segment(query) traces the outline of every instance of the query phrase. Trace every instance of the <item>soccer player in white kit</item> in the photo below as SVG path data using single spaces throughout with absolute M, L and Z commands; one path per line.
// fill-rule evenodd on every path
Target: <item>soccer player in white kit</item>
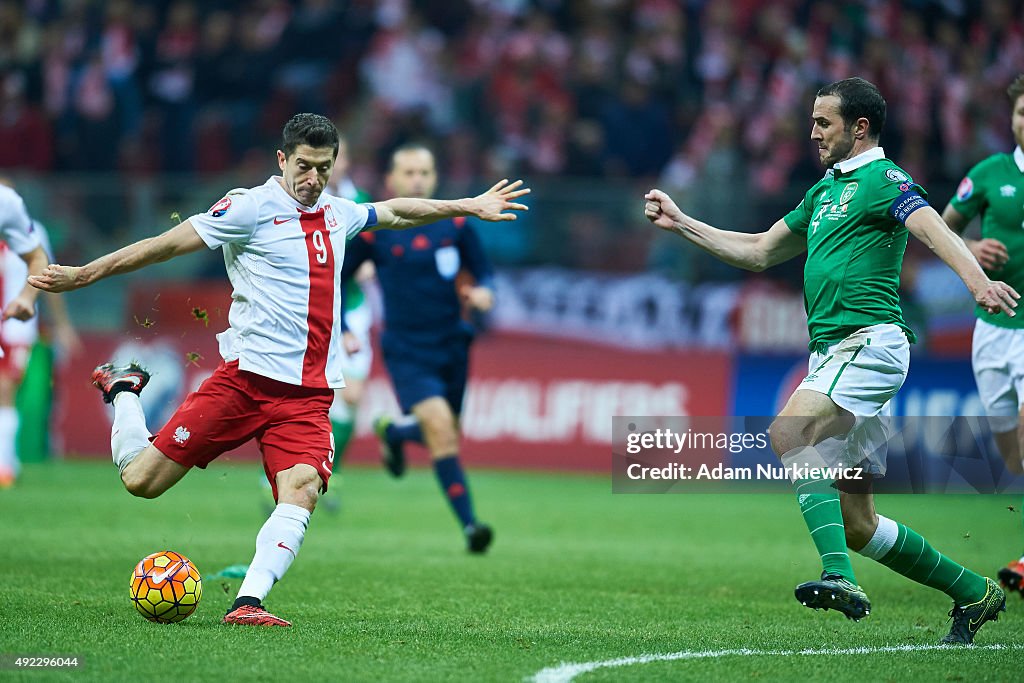
M 16 253 L 25 263 L 30 274 L 40 274 L 49 260 L 42 247 L 39 235 L 27 211 L 23 200 L 16 192 L 5 184 L 0 183 L 0 240 L 4 241 L 8 249 Z M 18 463 L 14 448 L 14 438 L 18 421 L 12 394 L 9 401 L 3 402 L 0 396 L 0 489 L 12 486 L 18 473 Z M 10 298 L 3 311 L 3 320 L 28 320 L 34 316 L 38 291 L 22 281 L 21 291 Z M 5 359 L 0 348 L 0 364 L 9 365 L 12 359 Z M 11 435 L 9 439 L 2 437 L 7 434 Z
M 514 212 L 528 208 L 514 201 L 530 191 L 519 182 L 502 181 L 478 197 L 450 201 L 401 198 L 361 205 L 324 192 L 338 149 L 338 132 L 327 117 L 299 113 L 286 124 L 277 158 L 282 174 L 253 189 L 231 191 L 204 214 L 196 215 L 159 236 L 139 241 L 78 268 L 52 264 L 29 283 L 48 291 L 65 291 L 86 286 L 98 280 L 202 249 L 222 247 L 233 292 L 228 329 L 218 335 L 223 364 L 184 403 L 155 437 L 148 432 L 138 395 L 150 376 L 136 364 L 117 369 L 109 364 L 97 368 L 92 379 L 115 409 L 111 449 L 125 487 L 134 495 L 153 499 L 172 486 L 193 466 L 204 467 L 218 456 L 255 437 L 278 505 L 257 535 L 255 555 L 224 623 L 281 626 L 291 625 L 265 610 L 261 602 L 295 559 L 320 492 L 327 488 L 334 451 L 328 413 L 336 388 L 342 387 L 339 279 L 346 240 L 365 229 L 404 229 L 455 216 L 473 216 L 490 221 L 515 220 Z
M 21 425 L 15 399 L 39 334 L 38 315 L 27 320 L 7 319 L 0 328 L 0 411 L 0 488 L 12 486 L 20 472 L 20 463 L 15 440 Z M 29 274 L 27 265 L 20 256 L 4 243 L 0 243 L 0 271 L 2 278 L 0 292 L 4 304 L 14 300 L 23 291 Z M 57 345 L 66 352 L 72 352 L 80 343 L 60 295 L 51 295 L 48 301 L 52 329 Z M 41 240 L 41 244 L 48 257 L 52 252 L 45 227 L 34 219 L 31 225 Z

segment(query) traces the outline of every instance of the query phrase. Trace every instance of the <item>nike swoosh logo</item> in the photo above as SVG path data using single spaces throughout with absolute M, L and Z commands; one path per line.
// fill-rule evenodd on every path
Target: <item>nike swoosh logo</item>
M 126 381 L 131 382 L 133 386 L 139 386 L 141 383 L 141 378 L 134 376 L 129 376 L 121 379 L 120 381 Z
M 179 561 L 160 574 L 151 576 L 153 585 L 159 585 L 184 565 L 183 561 Z
M 296 557 L 296 555 L 294 551 L 290 548 L 283 544 L 283 542 L 278 542 L 277 546 L 286 550 L 294 556 L 292 557 Z
M 282 219 L 274 218 L 273 224 L 278 225 L 294 220 L 294 217 L 290 217 L 288 218 Z

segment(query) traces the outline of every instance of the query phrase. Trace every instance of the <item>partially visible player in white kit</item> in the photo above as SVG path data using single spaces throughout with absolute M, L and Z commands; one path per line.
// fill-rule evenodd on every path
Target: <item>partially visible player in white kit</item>
M 253 189 L 231 191 L 207 212 L 192 217 L 159 236 L 140 241 L 78 268 L 53 264 L 28 282 L 47 291 L 65 291 L 201 249 L 222 247 L 233 294 L 228 329 L 218 335 L 223 362 L 154 437 L 148 431 L 138 395 L 150 377 L 138 364 L 117 369 L 109 364 L 96 368 L 92 380 L 116 410 L 111 438 L 113 457 L 127 491 L 140 497 L 155 498 L 179 481 L 194 466 L 203 468 L 221 454 L 255 437 L 278 505 L 257 536 L 255 554 L 225 623 L 289 627 L 290 623 L 266 611 L 261 602 L 291 564 L 299 550 L 319 494 L 327 488 L 334 452 L 328 413 L 336 388 L 342 388 L 339 277 L 347 239 L 365 229 L 404 229 L 455 216 L 473 216 L 490 221 L 514 220 L 525 206 L 513 201 L 530 190 L 504 180 L 477 197 L 450 201 L 401 198 L 360 205 L 324 192 L 338 149 L 339 133 L 329 119 L 315 114 L 297 114 L 285 126 L 277 161 L 282 174 Z
M 46 266 L 48 258 L 42 247 L 38 232 L 28 214 L 23 200 L 14 190 L 0 182 L 0 237 L 6 245 L 6 249 L 16 253 L 28 268 L 30 274 L 39 274 Z M 13 389 L 3 396 L 3 387 L 0 385 L 0 489 L 12 486 L 18 474 L 19 466 L 15 451 L 15 437 L 18 426 L 18 416 L 13 404 L 14 394 Z M 3 320 L 13 319 L 23 321 L 34 318 L 38 291 L 24 282 L 24 276 L 12 274 L 14 279 L 22 282 L 5 282 L 4 288 L 10 287 L 17 290 L 10 298 L 4 297 Z M 0 348 L 0 372 L 6 373 L 12 362 L 19 359 L 8 357 Z M 4 326 L 0 325 L 0 335 L 4 330 Z
M 0 489 L 13 485 L 20 471 L 20 463 L 16 447 L 16 439 L 20 425 L 20 418 L 15 403 L 15 399 L 39 333 L 38 315 L 26 320 L 8 319 L 0 327 L 0 349 L 3 355 L 0 359 Z M 19 296 L 25 287 L 29 273 L 27 265 L 20 256 L 4 243 L 0 243 L 0 272 L 2 276 L 2 301 L 5 306 Z M 80 343 L 68 316 L 62 298 L 58 295 L 50 295 L 47 305 L 50 314 L 53 334 L 59 347 L 70 352 Z M 32 225 L 48 258 L 53 253 L 45 227 L 33 219 Z

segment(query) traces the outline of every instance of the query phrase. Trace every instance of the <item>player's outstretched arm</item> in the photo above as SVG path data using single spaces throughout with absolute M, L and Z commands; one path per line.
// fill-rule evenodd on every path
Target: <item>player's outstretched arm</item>
M 187 220 L 160 235 L 142 240 L 99 258 L 81 267 L 50 264 L 38 275 L 29 277 L 29 284 L 41 290 L 52 292 L 64 292 L 84 287 L 107 277 L 136 270 L 149 265 L 203 249 L 206 245 L 190 222 Z
M 784 221 L 779 220 L 766 231 L 754 234 L 722 230 L 693 218 L 682 212 L 671 198 L 661 190 L 653 189 L 645 195 L 645 215 L 653 224 L 662 229 L 679 235 L 727 264 L 747 270 L 759 272 L 790 259 L 806 249 L 806 240 L 788 228 Z
M 442 200 L 411 198 L 396 198 L 373 204 L 377 212 L 377 229 L 403 229 L 419 226 L 447 218 L 462 216 L 473 216 L 490 222 L 516 220 L 516 211 L 528 211 L 528 206 L 513 201 L 531 192 L 529 188 L 523 187 L 523 180 L 517 180 L 510 184 L 507 179 L 503 179 L 487 191 L 475 197 L 455 200 Z
M 939 215 L 932 207 L 925 205 L 911 213 L 905 220 L 905 224 L 909 231 L 922 241 L 960 277 L 974 297 L 977 304 L 991 313 L 1003 312 L 1012 317 L 1020 296 L 1013 288 L 1002 282 L 990 280 L 984 272 L 978 261 L 959 236 L 951 230 Z
M 1009 255 L 1005 244 L 998 240 L 991 238 L 985 238 L 977 240 L 963 238 L 968 248 L 984 269 L 991 271 L 1002 267 L 1009 261 Z M 971 220 L 954 208 L 951 202 L 945 208 L 941 217 L 948 227 L 957 234 L 961 235 Z
M 26 283 L 22 290 L 15 298 L 10 301 L 3 311 L 2 318 L 6 320 L 12 318 L 20 320 L 28 320 L 35 315 L 38 290 Z M 42 246 L 37 246 L 32 250 L 19 256 L 25 261 L 30 276 L 40 274 L 46 267 L 49 259 Z

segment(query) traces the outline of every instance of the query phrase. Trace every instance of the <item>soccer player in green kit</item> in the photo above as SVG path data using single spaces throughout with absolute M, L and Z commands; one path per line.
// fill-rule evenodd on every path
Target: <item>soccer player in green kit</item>
M 811 342 L 810 370 L 770 428 L 772 447 L 786 465 L 821 466 L 837 442 L 845 455 L 848 444 L 861 443 L 859 430 L 891 412 L 889 402 L 905 380 L 913 334 L 904 322 L 896 290 L 909 231 L 923 241 L 961 277 L 982 309 L 1012 316 L 1019 295 L 1008 285 L 990 280 L 962 241 L 924 200 L 925 191 L 885 156 L 877 141 L 885 121 L 886 103 L 875 86 L 861 78 L 850 78 L 822 87 L 813 104 L 811 137 L 828 172 L 806 194 L 798 206 L 766 231 L 753 234 L 721 230 L 688 216 L 660 189 L 646 194 L 645 215 L 658 227 L 677 234 L 730 265 L 758 272 L 807 251 L 803 290 Z M 870 486 L 808 476 L 794 481 L 799 504 L 824 568 L 821 579 L 799 585 L 794 594 L 806 607 L 836 609 L 855 621 L 870 614 L 870 603 L 864 591 L 857 585 L 847 547 L 918 582 L 942 591 L 953 599 L 952 626 L 942 643 L 970 644 L 979 628 L 1005 608 L 1005 595 L 996 582 L 972 572 L 936 551 L 927 541 L 908 527 L 876 514 Z M 881 475 L 885 463 L 867 459 L 868 470 Z
M 974 166 L 961 181 L 956 194 L 941 216 L 952 230 L 961 234 L 970 221 L 980 213 L 982 217 L 980 240 L 968 240 L 967 244 L 985 271 L 1004 280 L 1019 290 L 1024 286 L 1024 144 L 1024 74 L 1017 77 L 1007 90 L 1012 109 L 1011 127 L 1017 146 L 1013 152 L 993 155 Z M 1009 470 L 1017 475 L 1024 472 L 1023 454 L 1024 430 L 1020 417 L 1024 410 L 1024 316 L 1014 318 L 990 313 L 979 306 L 972 346 L 972 364 L 979 393 L 992 427 L 998 448 Z M 1024 594 L 1024 554 L 1000 570 L 998 576 L 1005 588 Z
M 373 354 L 370 336 L 373 315 L 361 283 L 373 276 L 373 269 L 371 265 L 354 276 L 344 287 L 345 297 L 343 306 L 347 329 L 342 337 L 346 353 L 343 357 L 342 368 L 346 383 L 344 388 L 336 391 L 336 397 L 329 414 L 335 441 L 336 456 L 333 467 L 339 467 L 355 432 L 357 410 L 371 369 Z M 328 189 L 337 196 L 352 200 L 357 203 L 367 203 L 371 199 L 369 193 L 357 187 L 349 176 L 350 159 L 347 139 L 340 137 L 337 156 Z

